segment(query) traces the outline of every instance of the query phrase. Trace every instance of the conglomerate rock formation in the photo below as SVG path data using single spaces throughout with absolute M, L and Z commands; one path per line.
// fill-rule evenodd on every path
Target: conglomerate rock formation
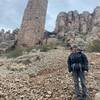
M 86 41 L 87 43 L 92 40 L 96 39 L 100 37 L 100 8 L 99 6 L 94 9 L 93 13 L 89 13 L 88 11 L 84 11 L 83 13 L 79 14 L 77 10 L 73 11 L 69 11 L 68 13 L 64 12 L 59 13 L 59 15 L 57 17 L 55 31 L 58 35 L 59 36 L 67 36 L 67 40 L 71 39 L 72 37 L 73 39 L 72 43 L 74 41 L 75 41 L 76 36 L 79 43 L 80 39 L 82 43 L 84 40 L 84 44 Z
M 46 0 L 29 0 L 28 3 L 28 4 L 25 10 L 22 23 L 18 36 L 18 45 L 21 46 L 28 47 L 32 47 L 39 42 L 40 42 L 43 36 L 44 28 L 45 24 L 45 20 L 47 8 L 48 1 Z
M 16 29 L 11 32 L 10 30 L 6 31 L 3 29 L 1 29 L 0 34 L 0 54 L 5 53 L 10 50 L 14 49 L 16 45 L 17 40 L 17 36 L 19 29 Z

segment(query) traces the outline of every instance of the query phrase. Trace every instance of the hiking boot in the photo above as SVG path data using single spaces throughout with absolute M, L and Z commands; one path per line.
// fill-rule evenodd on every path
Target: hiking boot
M 84 96 L 83 94 L 82 99 L 83 100 L 88 100 L 88 96 L 86 95 Z
M 77 97 L 77 100 L 82 100 L 82 98 L 81 97 Z

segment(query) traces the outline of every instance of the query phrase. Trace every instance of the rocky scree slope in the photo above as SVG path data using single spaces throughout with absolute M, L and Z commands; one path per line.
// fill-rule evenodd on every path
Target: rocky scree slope
M 59 49 L 51 50 L 45 53 L 43 52 L 30 53 L 30 54 L 19 57 L 15 59 L 11 59 L 1 58 L 0 61 L 0 100 L 75 100 L 74 90 L 72 78 L 68 71 L 66 63 L 67 56 L 69 55 L 69 51 L 68 51 L 63 48 L 57 48 Z M 94 100 L 95 94 L 100 91 L 100 66 L 99 68 L 100 62 L 100 54 L 98 53 L 87 53 L 90 63 L 90 70 L 87 76 L 87 85 L 89 92 L 89 100 Z

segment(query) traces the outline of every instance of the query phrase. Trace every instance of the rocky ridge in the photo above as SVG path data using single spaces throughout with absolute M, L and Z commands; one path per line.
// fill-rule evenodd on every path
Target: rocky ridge
M 89 13 L 88 11 L 84 11 L 83 13 L 78 13 L 78 11 L 77 10 L 73 11 L 69 11 L 68 13 L 64 12 L 59 13 L 59 15 L 57 17 L 55 30 L 55 34 L 56 32 L 60 37 L 64 36 L 68 39 L 65 40 L 68 42 L 83 42 L 84 44 L 96 39 L 100 38 L 100 6 L 98 6 L 94 9 L 93 13 Z

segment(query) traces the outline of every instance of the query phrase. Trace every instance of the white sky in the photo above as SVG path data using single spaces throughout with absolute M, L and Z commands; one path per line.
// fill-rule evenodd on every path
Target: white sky
M 59 12 L 63 11 L 67 12 L 71 10 L 78 10 L 80 12 L 84 11 L 88 11 L 93 12 L 93 10 L 96 6 L 100 6 L 100 0 L 47 0 L 49 1 L 47 14 L 46 23 L 46 30 L 53 31 L 55 26 L 55 22 L 58 14 L 59 14 Z M 27 0 L 0 0 L 0 30 L 1 28 L 10 29 L 14 29 L 18 27 L 20 27 L 21 22 L 24 10 L 26 6 L 27 2 Z

